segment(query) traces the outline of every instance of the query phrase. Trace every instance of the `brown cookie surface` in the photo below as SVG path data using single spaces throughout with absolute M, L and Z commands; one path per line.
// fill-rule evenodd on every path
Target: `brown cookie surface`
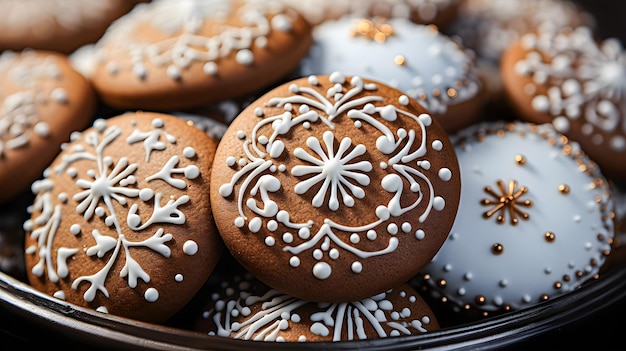
M 135 108 L 159 110 L 172 110 L 188 108 L 244 96 L 274 83 L 295 68 L 310 46 L 310 27 L 301 15 L 278 1 L 266 2 L 247 0 L 211 1 L 189 0 L 182 4 L 177 1 L 159 0 L 137 5 L 132 11 L 115 22 L 97 44 L 95 50 L 98 60 L 91 77 L 97 91 L 105 102 L 117 108 Z
M 71 132 L 86 127 L 94 114 L 96 101 L 94 93 L 90 85 L 80 74 L 73 70 L 65 56 L 47 51 L 28 50 L 20 52 L 6 51 L 0 55 L 0 203 L 6 202 L 26 190 L 31 183 L 41 175 L 43 170 L 59 151 L 60 144 L 67 141 Z
M 226 281 L 208 297 L 206 304 L 196 318 L 193 329 L 213 335 L 245 340 L 276 342 L 331 342 L 374 339 L 422 334 L 439 329 L 438 320 L 430 307 L 416 291 L 409 284 L 402 284 L 377 295 L 356 301 L 337 303 L 318 303 L 301 300 L 269 288 L 248 275 L 243 277 L 237 276 L 231 281 Z
M 26 49 L 50 50 L 68 54 L 82 46 L 97 41 L 113 21 L 127 12 L 139 1 L 135 0 L 26 0 L 3 0 L 0 4 L 0 50 L 9 50 L 20 51 Z
M 23 226 L 26 230 L 25 251 L 28 280 L 33 287 L 63 300 L 119 316 L 153 322 L 163 322 L 185 305 L 210 275 L 220 257 L 222 246 L 211 216 L 209 196 L 209 178 L 217 142 L 182 119 L 170 115 L 138 112 L 95 121 L 93 127 L 73 134 L 71 140 L 48 169 L 44 178 L 34 183 L 32 187 L 36 197 L 30 209 L 31 217 Z
M 336 72 L 330 75 L 301 78 L 276 88 L 254 102 L 232 122 L 222 138 L 214 162 L 211 183 L 214 214 L 221 235 L 233 255 L 248 270 L 268 286 L 302 299 L 316 301 L 351 301 L 374 295 L 406 281 L 431 259 L 445 239 L 454 220 L 459 200 L 460 184 L 456 156 L 444 130 L 419 104 L 396 89 L 355 76 L 350 77 Z
M 588 156 L 599 165 L 603 173 L 618 184 L 624 184 L 626 175 L 626 120 L 626 55 L 619 41 L 615 39 L 608 39 L 601 42 L 596 41 L 590 29 L 585 26 L 574 29 L 551 30 L 546 28 L 536 33 L 528 33 L 513 44 L 503 55 L 501 70 L 505 91 L 522 118 L 528 121 L 538 123 L 551 123 L 557 131 L 578 142 Z

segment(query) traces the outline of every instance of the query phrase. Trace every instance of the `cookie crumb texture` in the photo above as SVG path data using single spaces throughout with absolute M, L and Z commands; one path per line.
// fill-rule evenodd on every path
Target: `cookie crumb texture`
M 217 143 L 200 130 L 173 116 L 149 113 L 127 113 L 107 120 L 99 119 L 88 130 L 74 133 L 60 154 L 45 172 L 45 177 L 31 185 L 36 197 L 29 209 L 31 217 L 26 223 L 25 255 L 28 279 L 32 286 L 57 298 L 103 312 L 144 321 L 160 323 L 181 309 L 209 277 L 220 256 L 222 247 L 212 219 L 209 198 L 209 183 L 210 169 Z
M 226 245 L 244 267 L 268 286 L 302 299 L 313 301 L 353 301 L 380 293 L 411 278 L 429 261 L 444 241 L 456 215 L 460 190 L 458 165 L 454 150 L 441 126 L 416 102 L 397 90 L 382 84 L 336 72 L 327 76 L 312 76 L 292 81 L 274 89 L 250 105 L 229 126 L 218 147 L 211 180 L 211 196 L 216 222 Z
M 237 0 L 181 1 L 158 0 L 138 5 L 129 13 L 113 23 L 102 38 L 96 44 L 97 61 L 92 78 L 95 88 L 106 103 L 117 108 L 164 110 L 184 109 L 244 96 L 275 83 L 296 68 L 299 61 L 306 53 L 311 43 L 311 26 L 299 13 L 282 5 L 280 1 Z
M 217 292 L 207 298 L 207 303 L 196 318 L 193 329 L 211 335 L 244 340 L 287 342 L 329 342 L 378 339 L 383 338 L 416 335 L 439 329 L 439 324 L 433 312 L 420 295 L 409 284 L 403 284 L 371 297 L 352 302 L 330 303 L 318 303 L 301 300 L 267 287 L 250 277 L 238 277 L 229 282 L 224 282 Z

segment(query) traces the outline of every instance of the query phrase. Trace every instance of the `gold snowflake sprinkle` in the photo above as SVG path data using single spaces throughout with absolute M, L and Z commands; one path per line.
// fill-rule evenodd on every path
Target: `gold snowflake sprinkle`
M 503 180 L 498 180 L 497 183 L 500 193 L 496 193 L 491 187 L 487 186 L 483 190 L 493 198 L 482 199 L 481 205 L 486 206 L 493 206 L 493 208 L 483 213 L 483 217 L 486 219 L 498 213 L 496 218 L 498 223 L 501 224 L 505 222 L 505 215 L 508 209 L 510 220 L 511 225 L 517 225 L 519 221 L 518 216 L 527 221 L 530 216 L 519 208 L 524 207 L 528 208 L 532 206 L 532 202 L 529 200 L 520 200 L 521 197 L 528 192 L 527 188 L 523 186 L 517 189 L 517 182 L 513 180 L 510 180 L 506 189 Z

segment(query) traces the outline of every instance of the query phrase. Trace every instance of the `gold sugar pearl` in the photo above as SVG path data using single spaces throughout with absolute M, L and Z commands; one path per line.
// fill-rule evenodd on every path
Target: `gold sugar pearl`
M 492 245 L 492 249 L 491 249 L 493 254 L 498 255 L 502 254 L 504 249 L 503 245 L 499 243 L 496 243 Z
M 479 296 L 476 296 L 475 300 L 478 305 L 484 305 L 486 302 L 486 298 L 483 296 L 481 295 L 477 295 Z
M 395 64 L 400 66 L 405 65 L 406 61 L 405 57 L 402 55 L 396 55 L 394 59 L 394 62 Z
M 526 158 L 522 155 L 516 155 L 515 158 L 515 162 L 519 165 L 525 165 L 526 163 Z
M 548 242 L 553 242 L 555 239 L 555 234 L 551 232 L 546 232 L 544 236 L 545 240 Z
M 451 98 L 453 98 L 457 97 L 457 91 L 455 89 L 451 88 L 450 87 L 447 91 L 447 95 Z
M 570 187 L 568 185 L 564 184 L 560 184 L 558 187 L 559 192 L 563 194 L 568 194 L 570 191 Z

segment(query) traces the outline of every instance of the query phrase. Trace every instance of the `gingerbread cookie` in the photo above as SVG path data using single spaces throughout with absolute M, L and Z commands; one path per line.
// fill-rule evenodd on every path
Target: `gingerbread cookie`
M 28 280 L 33 287 L 65 301 L 115 315 L 156 323 L 163 322 L 184 306 L 205 282 L 218 262 L 223 247 L 214 226 L 209 198 L 209 177 L 217 142 L 182 119 L 170 115 L 138 112 L 96 120 L 91 128 L 75 133 L 45 173 L 46 177 L 33 183 L 32 188 L 36 196 L 30 210 L 31 218 L 23 224 L 26 231 L 25 255 Z
M 551 30 L 545 29 L 536 33 L 526 34 L 506 51 L 502 60 L 502 78 L 507 95 L 523 119 L 537 123 L 552 123 L 557 130 L 579 144 L 591 159 L 598 163 L 603 173 L 617 183 L 623 186 L 626 182 L 626 126 L 626 53 L 618 39 L 608 39 L 601 42 L 596 41 L 590 29 L 585 26 L 574 29 Z
M 534 31 L 542 27 L 558 28 L 584 25 L 593 26 L 595 21 L 592 15 L 571 1 L 565 0 L 463 0 L 459 7 L 457 17 L 447 29 L 446 33 L 461 38 L 464 45 L 474 51 L 483 70 L 488 89 L 495 104 L 502 104 L 502 83 L 499 69 L 502 54 L 510 44 L 526 33 Z
M 0 4 L 0 51 L 5 50 L 19 51 L 27 49 L 49 50 L 69 54 L 83 45 L 89 44 L 98 40 L 113 21 L 129 11 L 139 1 L 135 0 L 27 0 L 2 0 Z
M 213 335 L 237 339 L 274 342 L 331 342 L 375 339 L 423 334 L 440 328 L 438 322 L 432 310 L 419 294 L 408 284 L 403 284 L 371 297 L 352 302 L 326 303 L 309 302 L 295 298 L 265 286 L 249 275 L 242 277 L 238 276 L 221 284 L 220 289 L 210 293 L 210 299 L 196 319 L 193 329 Z
M 301 72 L 304 76 L 312 74 L 329 74 L 335 70 L 381 81 L 402 91 L 410 97 L 415 99 L 431 113 L 449 133 L 470 125 L 479 118 L 485 99 L 484 89 L 474 59 L 473 53 L 447 36 L 439 32 L 435 26 L 418 25 L 406 19 L 394 19 L 387 21 L 345 17 L 336 21 L 326 21 L 314 29 L 314 44 L 305 60 L 301 63 Z
M 267 2 L 250 0 L 186 0 L 182 3 L 177 0 L 155 0 L 137 6 L 128 14 L 114 22 L 96 45 L 95 53 L 97 59 L 91 78 L 96 89 L 105 103 L 117 108 L 133 108 L 157 110 L 178 110 L 217 102 L 227 99 L 241 97 L 271 85 L 296 68 L 299 61 L 308 51 L 311 41 L 311 28 L 300 14 L 276 1 Z
M 71 67 L 66 57 L 60 54 L 46 51 L 27 50 L 20 52 L 5 51 L 0 56 L 0 203 L 4 203 L 12 199 L 22 192 L 27 191 L 31 183 L 41 176 L 43 170 L 56 155 L 61 144 L 67 140 L 72 131 L 86 127 L 91 119 L 96 107 L 96 99 L 89 82 Z
M 222 237 L 233 255 L 245 268 L 270 287 L 301 299 L 315 301 L 353 301 L 380 293 L 409 279 L 428 263 L 445 239 L 456 214 L 460 186 L 457 160 L 444 129 L 419 104 L 398 90 L 377 82 L 335 72 L 329 75 L 302 78 L 277 87 L 251 104 L 230 125 L 218 146 L 211 181 L 214 216 Z
M 611 244 L 614 237 L 614 223 L 613 202 L 608 182 L 602 175 L 597 167 L 581 150 L 579 146 L 554 130 L 550 124 L 536 125 L 523 122 L 486 122 L 463 130 L 452 137 L 460 164 L 462 188 L 458 215 L 448 238 L 431 262 L 421 271 L 432 294 L 446 300 L 459 310 L 478 310 L 486 313 L 522 309 L 575 290 L 585 283 L 596 278 L 612 249 Z

